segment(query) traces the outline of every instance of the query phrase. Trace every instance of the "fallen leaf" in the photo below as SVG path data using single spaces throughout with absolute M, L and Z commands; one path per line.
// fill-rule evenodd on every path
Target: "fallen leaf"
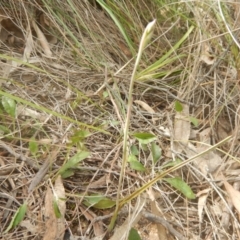
M 135 100 L 134 102 L 141 106 L 141 107 L 149 113 L 155 114 L 154 113 L 156 112 L 152 109 L 154 108 L 152 108 L 146 103 L 140 100 Z
M 234 189 L 232 185 L 230 185 L 227 181 L 223 181 L 225 187 L 229 197 L 231 199 L 232 203 L 240 215 L 240 192 L 238 190 Z
M 167 234 L 167 229 L 162 225 L 161 224 L 157 224 L 151 223 L 151 225 L 149 231 L 149 239 L 161 240 L 165 240 L 169 239 L 168 232 Z M 154 215 L 162 217 L 163 215 L 163 213 L 160 208 L 155 198 L 155 195 L 153 190 L 152 188 L 147 191 L 150 199 L 151 201 L 151 213 L 156 214 Z
M 139 197 L 135 205 L 133 212 L 130 214 L 128 216 L 122 225 L 116 229 L 113 235 L 110 239 L 110 240 L 114 240 L 127 239 L 127 237 L 132 227 L 134 227 L 135 223 L 136 225 L 140 219 L 142 214 L 141 213 L 146 202 L 146 199 L 141 197 L 141 198 Z
M 43 240 L 61 240 L 64 238 L 65 228 L 65 219 L 64 217 L 66 208 L 65 197 L 65 190 L 62 181 L 61 176 L 57 176 L 59 177 L 57 178 L 53 189 L 53 193 L 52 194 L 52 190 L 48 187 L 45 199 L 45 220 L 46 218 L 45 226 L 46 230 L 44 235 Z M 56 211 L 54 208 L 54 202 L 56 203 L 61 214 L 61 215 L 57 217 L 56 215 Z
M 80 206 L 80 209 L 82 213 L 88 221 L 89 221 L 93 222 L 93 227 L 94 233 L 96 237 L 100 237 L 104 235 L 104 227 L 102 222 L 100 221 L 94 222 L 94 220 L 97 216 L 96 215 L 96 214 L 89 209 L 86 209 Z
M 223 160 L 219 155 L 212 151 L 212 152 L 205 153 L 205 154 L 195 159 L 193 163 L 205 176 L 207 173 L 211 173 L 213 172 L 222 164 Z M 196 146 L 192 145 L 194 144 L 188 143 L 187 147 L 183 148 L 186 154 L 189 158 L 194 156 L 199 153 L 203 152 L 209 148 L 211 140 L 210 137 L 211 130 L 210 128 L 206 128 L 206 129 L 199 133 L 199 142 Z
M 63 185 L 61 176 L 59 175 L 56 180 L 55 182 L 54 189 L 54 194 L 57 201 L 58 207 L 60 211 L 62 216 L 66 215 L 65 214 L 66 209 L 65 196 L 65 189 Z
M 152 108 L 146 103 L 140 100 L 135 100 L 134 102 L 141 106 L 141 107 L 149 113 L 151 114 L 155 114 L 155 112 L 153 108 Z M 153 124 L 156 124 L 157 118 L 152 117 Z
M 45 232 L 43 240 L 55 240 L 57 235 L 57 219 L 54 213 L 53 208 L 53 195 L 51 190 L 50 187 L 48 187 L 45 198 L 45 213 L 44 215 L 46 220 L 45 225 Z
M 36 119 L 37 119 L 43 122 L 47 120 L 49 117 L 48 115 L 44 113 L 40 113 L 35 110 L 33 110 L 29 108 L 27 108 L 27 107 L 20 104 L 18 104 L 16 110 L 16 115 L 19 116 L 19 115 L 22 116 L 30 117 Z
M 44 52 L 47 57 L 52 57 L 52 52 L 51 52 L 49 44 L 45 36 L 37 25 L 33 19 L 32 24 L 32 25 L 36 33 L 41 46 L 42 46 Z
M 22 221 L 19 225 L 22 227 L 25 227 L 31 234 L 35 235 L 37 232 L 37 226 L 33 225 L 30 221 L 31 220 L 26 220 Z
M 199 222 L 202 222 L 203 210 L 206 205 L 206 199 L 207 201 L 208 194 L 210 190 L 210 188 L 206 189 L 205 189 L 200 192 L 197 192 L 199 193 L 195 195 L 198 197 L 198 210 Z
M 215 61 L 216 60 L 214 56 L 210 53 L 211 51 L 209 45 L 208 46 L 205 42 L 205 44 L 203 44 L 202 49 L 202 51 L 200 59 L 202 61 L 208 65 L 212 65 Z
M 24 51 L 23 56 L 23 60 L 24 62 L 28 62 L 29 59 L 32 52 L 33 47 L 34 43 L 33 45 L 33 39 L 31 30 L 30 26 L 27 27 L 26 38 L 26 42 Z
M 190 127 L 191 125 L 189 119 L 189 106 L 185 104 L 181 104 L 183 108 L 181 112 L 177 112 L 175 116 L 174 125 L 174 150 L 180 153 L 180 151 L 181 153 L 183 148 L 181 144 L 181 143 L 186 145 L 189 139 L 190 133 Z

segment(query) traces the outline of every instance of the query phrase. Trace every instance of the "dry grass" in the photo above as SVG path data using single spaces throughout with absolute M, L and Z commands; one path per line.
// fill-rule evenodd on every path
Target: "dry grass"
M 170 173 L 168 177 L 181 177 L 191 188 L 198 197 L 191 201 L 164 181 L 160 181 L 144 193 L 125 205 L 119 214 L 116 230 L 122 225 L 126 234 L 129 226 L 137 229 L 143 239 L 240 239 L 237 206 L 240 202 L 227 191 L 223 178 L 238 190 L 239 186 L 239 162 L 240 158 L 239 139 L 240 127 L 239 90 L 239 49 L 233 39 L 238 40 L 240 6 L 236 3 L 221 3 L 222 14 L 216 1 L 207 1 L 172 3 L 159 1 L 108 1 L 108 5 L 121 24 L 125 32 L 125 37 L 108 13 L 95 1 L 48 1 L 1 1 L 0 7 L 1 33 L 0 55 L 1 59 L 1 95 L 15 100 L 17 106 L 15 118 L 7 113 L 1 104 L 0 127 L 1 131 L 0 152 L 0 212 L 2 239 L 42 239 L 46 231 L 46 220 L 44 216 L 46 205 L 44 199 L 48 188 L 56 179 L 56 175 L 63 163 L 80 151 L 89 151 L 92 155 L 82 161 L 74 171 L 74 175 L 63 180 L 66 198 L 65 228 L 68 233 L 81 239 L 93 239 L 106 232 L 115 208 L 101 210 L 85 205 L 82 195 L 101 194 L 115 201 L 122 160 L 123 127 L 125 122 L 129 83 L 141 35 L 147 23 L 156 17 L 157 21 L 152 43 L 146 48 L 139 69 L 139 73 L 148 67 L 169 51 L 187 31 L 192 24 L 196 27 L 187 39 L 168 59 L 177 58 L 159 69 L 159 75 L 136 82 L 132 98 L 147 103 L 156 113 L 151 114 L 137 103 L 133 103 L 131 122 L 129 132 L 151 132 L 157 136 L 157 143 L 162 150 L 162 156 L 157 165 L 153 166 L 149 149 L 145 151 L 140 148 L 139 159 L 148 171 L 144 173 L 132 170 L 128 165 L 120 195 L 125 198 L 165 170 L 161 167 L 175 159 L 186 160 L 200 152 L 206 150 L 201 143 L 209 147 L 232 135 L 232 139 L 207 155 L 205 160 L 199 160 Z M 198 120 L 198 126 L 190 125 L 189 119 L 180 132 L 181 136 L 177 135 L 176 125 L 179 118 L 174 107 L 176 100 L 182 103 L 185 113 L 180 113 L 180 118 L 191 117 Z M 3 234 L 17 210 L 26 200 L 28 208 L 24 221 L 10 231 Z M 46 161 L 53 162 L 38 185 L 29 193 L 28 188 L 34 178 Z M 44 35 L 43 40 L 37 33 L 33 20 Z M 135 139 L 130 135 L 128 144 L 138 146 Z M 232 32 L 232 36 L 227 32 L 226 24 L 222 19 L 223 15 Z M 184 142 L 185 134 L 191 130 L 190 136 Z M 127 239 L 121 231 L 121 239 Z M 110 240 L 111 233 L 104 237 Z

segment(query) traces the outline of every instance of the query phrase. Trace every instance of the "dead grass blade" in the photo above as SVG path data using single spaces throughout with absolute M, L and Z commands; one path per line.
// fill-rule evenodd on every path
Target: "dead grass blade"
M 52 58 L 52 52 L 51 52 L 49 44 L 45 36 L 37 25 L 35 21 L 33 20 L 32 19 L 31 23 L 37 35 L 39 42 L 41 45 L 44 52 L 46 56 L 50 58 L 51 56 Z

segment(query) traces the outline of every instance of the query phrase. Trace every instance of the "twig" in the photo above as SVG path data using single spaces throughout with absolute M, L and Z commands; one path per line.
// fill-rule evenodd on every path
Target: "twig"
M 17 159 L 19 159 L 25 162 L 31 167 L 35 170 L 39 170 L 40 167 L 35 164 L 34 165 L 34 160 L 31 159 L 26 157 L 22 154 L 18 154 L 14 149 L 14 148 L 11 147 L 2 141 L 0 139 L 0 147 L 3 147 L 6 151 L 7 149 L 7 152 L 11 154 Z
M 142 214 L 142 216 L 146 218 L 148 220 L 155 223 L 159 223 L 165 227 L 173 236 L 178 238 L 180 240 L 186 240 L 186 238 L 180 233 L 176 230 L 175 231 L 174 227 L 163 218 L 150 213 L 146 211 L 143 211 Z

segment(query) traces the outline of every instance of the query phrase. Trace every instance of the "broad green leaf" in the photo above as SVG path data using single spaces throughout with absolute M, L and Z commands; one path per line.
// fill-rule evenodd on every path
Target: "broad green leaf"
M 175 178 L 164 178 L 164 180 L 170 184 L 170 185 L 178 190 L 184 195 L 188 198 L 191 199 L 195 199 L 195 195 L 189 185 L 182 180 L 181 178 L 177 177 Z
M 90 155 L 90 153 L 85 151 L 81 151 L 76 154 L 76 155 L 71 158 L 60 168 L 59 173 L 61 174 L 63 173 L 70 168 L 72 168 L 76 167 L 77 164 L 86 158 Z
M 4 232 L 5 233 L 7 232 L 18 225 L 24 218 L 27 210 L 27 203 L 23 203 L 25 204 L 21 205 L 13 217 L 8 227 Z
M 11 98 L 9 98 L 5 96 L 3 96 L 2 99 L 2 104 L 4 108 L 4 109 L 7 113 L 13 117 L 15 117 L 16 109 L 16 105 L 15 101 Z
M 133 228 L 132 227 L 129 233 L 128 240 L 141 240 L 141 239 L 140 235 L 139 235 L 137 230 Z
M 72 169 L 68 169 L 64 171 L 61 175 L 61 177 L 65 179 L 66 178 L 70 177 L 74 175 L 74 171 Z
M 133 134 L 136 139 L 142 144 L 147 144 L 155 140 L 156 140 L 156 136 L 154 134 L 148 133 L 135 133 Z
M 91 196 L 86 196 L 84 197 L 84 201 L 83 203 L 87 206 L 91 206 L 98 209 L 106 209 L 111 208 L 116 205 L 116 202 L 104 196 L 100 195 L 95 195 Z
M 133 170 L 140 171 L 144 171 L 146 170 L 144 166 L 137 160 L 136 156 L 132 155 L 129 155 L 128 160 L 129 164 L 130 162 L 130 166 Z
M 37 142 L 33 139 L 31 139 L 31 141 L 29 143 L 29 149 L 32 155 L 36 155 L 36 154 L 38 151 L 38 146 Z
M 151 147 L 151 151 L 153 160 L 154 165 L 155 164 L 160 160 L 162 152 L 161 148 L 154 142 L 153 142 Z
M 175 159 L 177 160 L 172 161 L 167 163 L 162 166 L 162 169 L 169 167 L 173 167 L 173 166 L 177 165 L 182 162 L 182 160 L 177 158 Z
M 194 126 L 197 127 L 198 127 L 199 124 L 198 119 L 194 118 L 195 117 L 190 117 L 191 124 L 192 122 Z
M 135 156 L 139 155 L 139 153 L 138 149 L 136 145 L 132 145 L 130 149 L 132 155 L 136 155 Z
M 62 216 L 59 208 L 56 200 L 53 201 L 53 207 L 54 213 L 56 217 L 57 218 L 61 218 Z
M 94 208 L 99 209 L 107 209 L 111 208 L 116 205 L 116 202 L 110 199 L 105 197 L 106 198 L 101 199 L 99 202 L 94 205 Z
M 175 109 L 177 112 L 181 112 L 183 110 L 183 106 L 182 105 L 179 101 L 175 101 Z

